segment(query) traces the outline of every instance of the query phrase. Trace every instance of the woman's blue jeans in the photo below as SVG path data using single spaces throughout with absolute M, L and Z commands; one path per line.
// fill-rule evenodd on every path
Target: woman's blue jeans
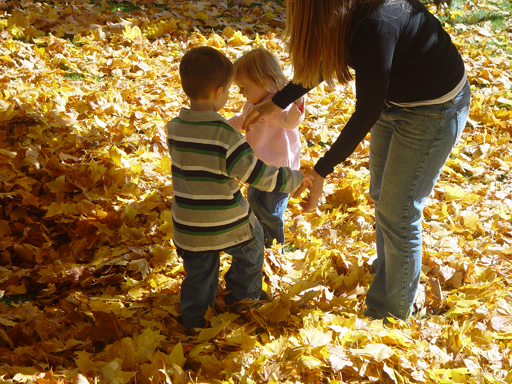
M 206 321 L 204 317 L 209 307 L 213 308 L 219 283 L 220 251 L 202 252 L 190 252 L 177 248 L 178 255 L 182 258 L 186 275 L 181 287 L 180 298 L 181 315 L 183 325 L 189 328 L 200 328 L 205 327 Z M 226 288 L 229 292 L 225 297 L 226 304 L 230 305 L 247 298 L 259 300 L 262 290 L 262 272 L 264 260 L 263 230 L 260 224 L 255 220 L 255 226 L 252 231 L 253 238 L 249 241 L 225 250 L 225 252 L 232 256 L 232 263 L 225 275 Z
M 265 247 L 271 247 L 275 238 L 277 244 L 285 244 L 284 227 L 284 214 L 287 207 L 289 197 L 289 193 L 271 192 L 260 191 L 252 186 L 249 186 L 247 192 L 247 199 L 252 210 L 262 226 L 264 231 Z
M 377 265 L 375 277 L 367 293 L 365 315 L 372 318 L 381 319 L 391 316 L 405 320 L 412 314 L 412 308 L 419 284 L 422 261 L 422 217 L 425 201 L 432 191 L 446 162 L 461 134 L 465 126 L 469 112 L 471 93 L 467 82 L 466 85 L 456 98 L 446 103 L 408 108 L 395 106 L 385 107 L 379 119 L 372 128 L 370 142 L 370 197 L 374 200 L 375 206 Z

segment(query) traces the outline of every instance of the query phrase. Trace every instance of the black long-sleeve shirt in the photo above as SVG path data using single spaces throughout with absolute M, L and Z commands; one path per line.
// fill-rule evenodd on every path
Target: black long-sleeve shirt
M 385 102 L 405 103 L 432 100 L 445 95 L 454 89 L 465 74 L 462 58 L 438 20 L 417 0 L 385 0 L 369 11 L 367 3 L 357 5 L 355 17 L 362 20 L 355 29 L 349 48 L 349 64 L 355 71 L 356 102 L 355 111 L 333 145 L 315 165 L 316 172 L 324 177 L 333 171 L 334 167 L 350 156 L 372 127 L 380 115 Z M 311 89 L 297 84 L 290 83 L 279 92 L 271 100 L 282 109 Z

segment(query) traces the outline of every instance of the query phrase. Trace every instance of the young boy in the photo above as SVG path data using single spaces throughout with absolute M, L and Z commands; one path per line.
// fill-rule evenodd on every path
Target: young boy
M 232 255 L 232 264 L 225 275 L 226 287 L 229 292 L 225 297 L 226 304 L 230 305 L 247 298 L 256 300 L 269 298 L 262 290 L 262 270 L 264 258 L 263 230 L 250 209 L 246 199 L 242 196 L 237 179 L 264 191 L 292 192 L 303 182 L 303 173 L 284 167 L 268 166 L 258 159 L 242 135 L 217 113 L 227 102 L 234 71 L 232 62 L 220 52 L 210 47 L 202 46 L 191 49 L 183 56 L 180 66 L 180 75 L 183 89 L 190 101 L 190 109 L 182 108 L 178 116 L 167 123 L 169 149 L 172 160 L 172 174 L 174 193 L 172 209 L 173 217 L 173 240 L 182 259 L 186 275 L 181 288 L 180 304 L 183 325 L 190 328 L 206 327 L 205 315 L 208 307 L 213 307 L 217 291 L 220 259 L 220 250 Z

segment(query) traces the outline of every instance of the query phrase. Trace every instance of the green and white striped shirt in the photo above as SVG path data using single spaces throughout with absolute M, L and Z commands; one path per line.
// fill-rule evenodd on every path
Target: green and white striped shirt
M 286 167 L 276 167 L 267 165 L 257 158 L 242 134 L 232 127 L 227 120 L 214 111 L 193 111 L 182 108 L 178 116 L 167 123 L 169 153 L 172 159 L 172 174 L 174 193 L 172 209 L 173 219 L 173 240 L 176 246 L 185 250 L 199 252 L 214 250 L 223 250 L 251 239 L 251 226 L 256 220 L 240 190 L 238 180 L 252 185 L 259 190 L 291 193 L 301 184 L 303 177 L 299 171 L 294 171 Z

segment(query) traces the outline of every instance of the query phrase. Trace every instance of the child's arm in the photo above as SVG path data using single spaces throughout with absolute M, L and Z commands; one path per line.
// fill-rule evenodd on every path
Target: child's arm
M 245 103 L 242 108 L 242 112 L 235 115 L 228 119 L 229 123 L 236 129 L 240 132 L 244 131 L 243 130 L 243 122 L 247 113 L 247 103 Z
M 235 177 L 242 182 L 247 183 L 262 191 L 291 193 L 297 189 L 303 181 L 303 174 L 299 171 L 292 170 L 287 167 L 278 167 L 267 165 L 256 157 L 252 149 L 244 139 L 240 137 L 240 141 L 234 147 L 229 150 L 226 160 L 226 168 L 228 176 Z
M 229 123 L 236 129 L 239 131 L 242 131 L 243 122 L 244 118 L 242 113 L 238 114 L 236 114 L 232 116 L 232 117 L 228 119 Z
M 303 209 L 303 212 L 310 212 L 316 208 L 318 201 L 322 194 L 324 179 L 313 169 L 309 174 L 304 176 L 304 181 L 298 189 L 293 193 L 293 197 L 295 198 L 299 197 L 306 187 L 308 188 L 310 192 L 309 197 L 303 200 L 300 204 Z
M 304 98 L 302 97 L 291 104 L 285 109 L 284 109 L 277 113 L 275 118 L 280 127 L 287 129 L 293 129 L 297 128 L 300 123 L 304 120 L 305 113 L 305 109 Z

